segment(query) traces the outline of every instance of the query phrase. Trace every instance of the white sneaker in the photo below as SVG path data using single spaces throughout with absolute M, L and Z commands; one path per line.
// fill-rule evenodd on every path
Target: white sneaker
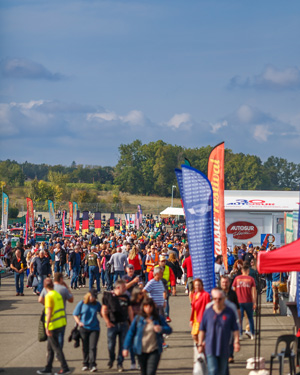
M 136 370 L 136 364 L 131 364 L 130 369 L 131 370 Z
M 254 340 L 255 336 L 256 335 L 251 334 L 250 337 L 251 340 Z
M 185 291 L 185 294 L 189 294 L 189 292 L 187 288 Z
M 251 332 L 249 331 L 245 331 L 245 335 L 249 338 L 251 338 Z
M 95 366 L 91 368 L 93 369 L 90 370 L 90 372 L 96 372 L 97 370 L 97 368 Z
M 89 368 L 87 366 L 83 366 L 82 369 L 82 371 L 87 371 Z
M 243 338 L 242 334 L 240 334 L 239 339 L 241 342 L 243 339 Z

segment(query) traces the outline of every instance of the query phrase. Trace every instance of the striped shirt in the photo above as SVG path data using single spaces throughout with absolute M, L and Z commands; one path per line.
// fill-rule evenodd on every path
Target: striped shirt
M 148 292 L 150 297 L 151 297 L 158 307 L 164 305 L 164 298 L 163 294 L 165 290 L 162 280 L 156 281 L 155 279 L 151 279 L 146 285 L 144 289 Z

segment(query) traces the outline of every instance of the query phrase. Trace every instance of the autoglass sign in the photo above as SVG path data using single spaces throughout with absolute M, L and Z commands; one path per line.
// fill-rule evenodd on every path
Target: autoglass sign
M 253 237 L 257 234 L 258 230 L 256 226 L 253 224 L 249 222 L 243 221 L 239 221 L 231 224 L 227 227 L 227 233 L 229 234 L 233 234 L 233 238 L 242 240 L 249 239 Z

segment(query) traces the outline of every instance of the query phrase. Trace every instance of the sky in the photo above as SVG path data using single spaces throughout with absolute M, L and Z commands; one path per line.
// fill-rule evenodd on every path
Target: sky
M 1 0 L 0 8 L 0 160 L 10 159 L 25 162 L 69 165 L 74 161 L 78 164 L 114 166 L 119 158 L 118 146 L 139 139 L 144 143 L 161 139 L 168 143 L 195 148 L 225 142 L 225 147 L 235 152 L 258 155 L 264 161 L 271 156 L 281 157 L 300 164 L 300 1 L 292 0 L 287 3 L 280 0 L 267 1 L 215 0 L 103 0 Z

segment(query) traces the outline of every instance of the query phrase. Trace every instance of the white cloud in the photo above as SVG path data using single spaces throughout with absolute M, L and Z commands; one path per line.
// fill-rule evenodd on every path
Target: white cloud
M 126 123 L 129 123 L 133 125 L 144 125 L 145 123 L 145 118 L 144 114 L 140 111 L 136 110 L 133 110 L 128 113 L 128 114 L 124 116 L 120 116 L 120 120 Z
M 53 73 L 41 64 L 24 58 L 7 58 L 7 59 L 0 61 L 0 70 L 4 78 L 23 79 L 38 80 L 42 79 L 50 81 L 59 81 L 65 78 L 62 74 L 58 73 Z
M 168 126 L 175 129 L 178 129 L 183 126 L 185 127 L 189 127 L 192 125 L 192 121 L 191 116 L 189 113 L 183 113 L 181 114 L 176 114 L 165 124 Z
M 224 127 L 228 126 L 228 122 L 226 120 L 212 124 L 211 125 L 211 133 L 215 133 L 214 134 L 218 132 L 218 130 L 219 130 Z
M 244 123 L 248 123 L 252 121 L 254 115 L 253 110 L 252 108 L 247 105 L 243 105 L 239 107 L 237 111 L 237 115 L 240 121 Z
M 254 131 L 253 135 L 254 139 L 260 142 L 266 142 L 268 141 L 268 137 L 273 134 L 273 133 L 269 131 L 269 127 L 266 125 L 256 125 L 254 129 Z
M 230 79 L 229 88 L 237 88 L 235 87 L 244 88 L 267 89 L 274 90 L 281 90 L 300 89 L 300 69 L 297 67 L 288 67 L 281 70 L 271 65 L 267 65 L 259 75 L 255 75 L 252 77 L 248 77 L 244 79 L 239 76 L 236 76 Z
M 91 113 L 87 114 L 87 119 L 88 121 L 97 120 L 101 122 L 108 121 L 118 120 L 118 116 L 113 112 L 105 112 L 103 113 Z

